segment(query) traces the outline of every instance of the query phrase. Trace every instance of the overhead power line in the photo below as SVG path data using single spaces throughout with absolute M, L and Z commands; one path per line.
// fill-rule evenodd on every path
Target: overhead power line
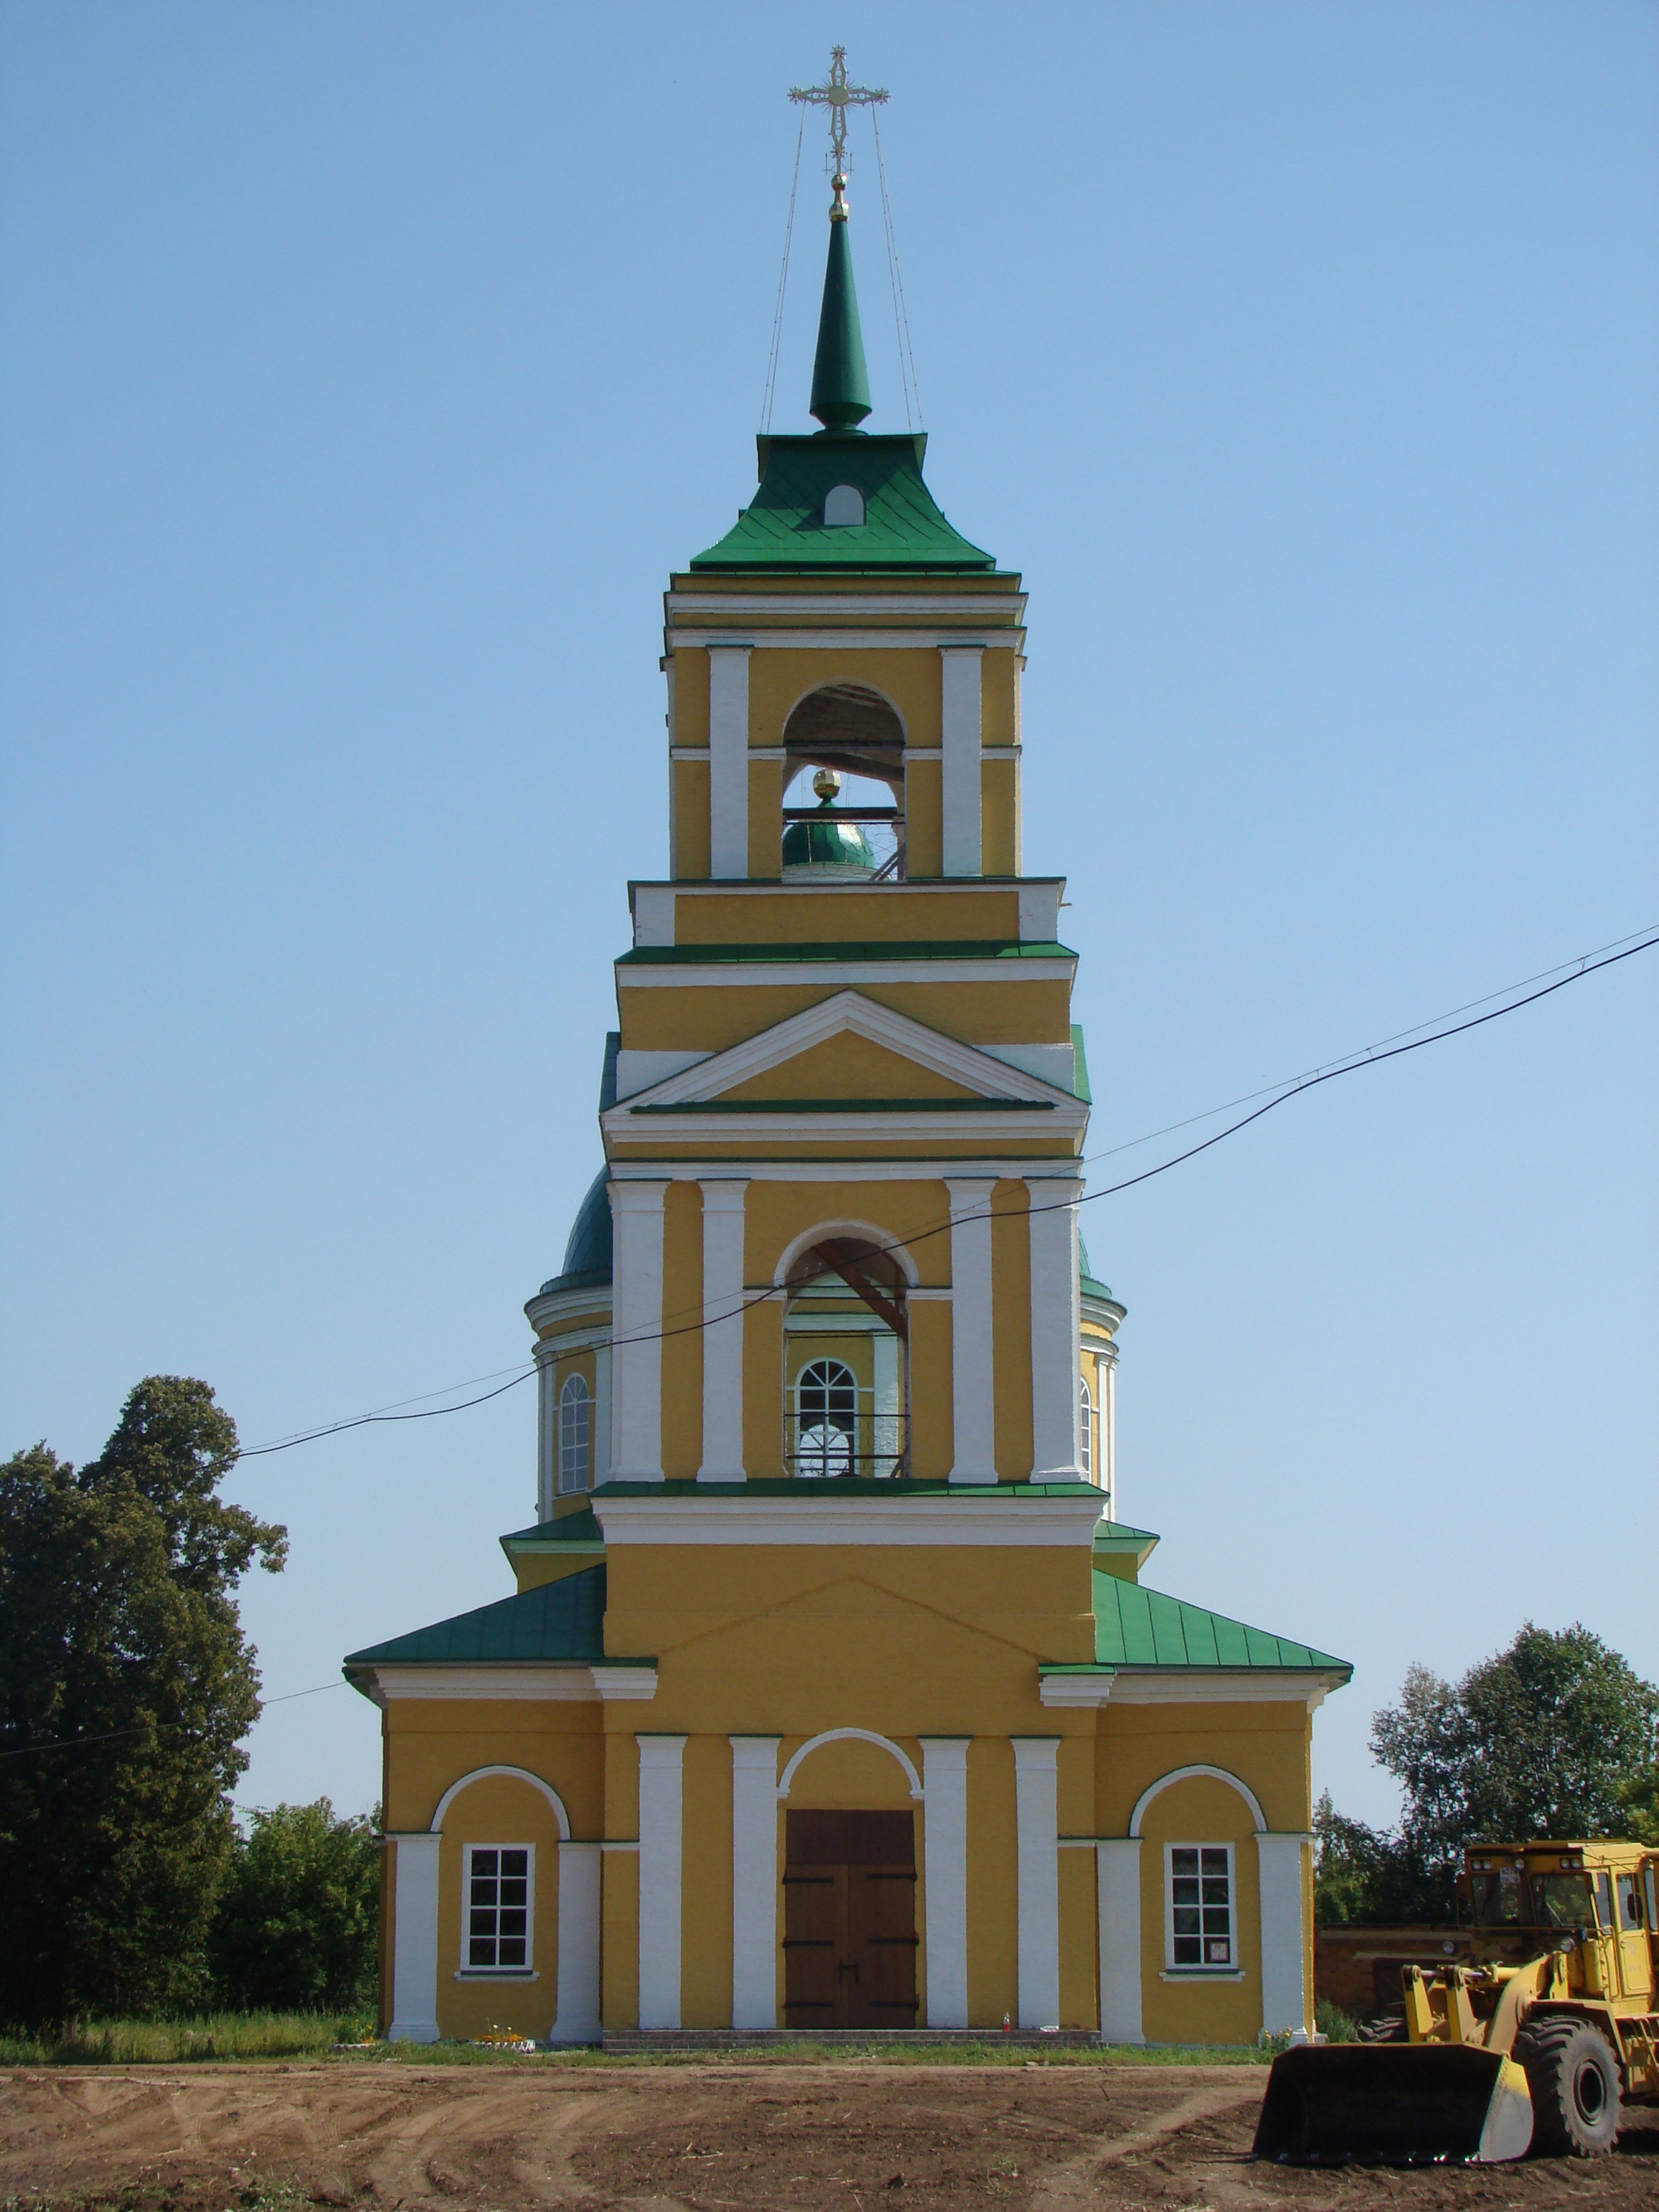
M 1533 989 L 1517 984 L 1485 996 L 1297 1077 L 1230 1102 L 1232 1106 L 1265 1098 L 1251 1112 L 1176 1155 L 1141 1172 L 1073 1200 L 1030 1206 L 1030 1213 L 1073 1210 L 1149 1182 L 1215 1147 L 1286 1103 L 1321 1085 L 1444 1042 L 1517 1012 L 1596 973 L 1659 945 L 1657 926 L 1526 979 L 1553 978 Z M 514 1389 L 537 1371 L 532 1360 L 497 1387 L 459 1403 L 414 1411 L 385 1409 L 322 1425 L 240 1453 L 244 1458 L 268 1455 L 366 1425 L 433 1419 L 472 1408 Z M 607 1340 L 611 1348 L 672 1339 L 728 1322 L 777 1296 L 774 1286 L 710 1316 L 703 1307 L 684 1308 L 683 1325 L 613 1335 Z M 925 1225 L 909 1237 L 875 1248 L 872 1256 L 909 1250 L 966 1222 L 992 1218 L 989 1208 Z M 1079 1168 L 1230 1110 L 1224 1104 L 1075 1163 Z M 1458 1022 L 1451 1016 L 1478 1006 L 1491 1009 Z M 680 1321 L 680 1315 L 669 1315 L 664 1322 Z M 1494 997 L 1506 1003 L 1490 1006 Z
M 9 1759 L 59 1749 L 89 1747 L 98 1744 L 149 1735 L 162 1729 L 176 1730 L 186 1728 L 186 1723 L 158 1719 L 125 1729 L 92 1735 L 83 1734 L 47 1741 L 0 1752 L 0 1759 Z M 261 1713 L 272 1705 L 348 1686 L 342 1677 L 306 1690 L 260 1700 Z

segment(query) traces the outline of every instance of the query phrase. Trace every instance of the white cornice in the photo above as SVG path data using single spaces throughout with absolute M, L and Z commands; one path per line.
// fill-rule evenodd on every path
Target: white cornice
M 930 1181 L 943 1183 L 946 1176 L 976 1176 L 1039 1182 L 1054 1177 L 1075 1182 L 1078 1164 L 1073 1158 L 1024 1158 L 999 1154 L 938 1162 L 937 1166 L 921 1158 L 744 1159 L 741 1164 L 716 1157 L 702 1162 L 693 1158 L 652 1162 L 617 1159 L 611 1162 L 612 1181 L 694 1181 L 704 1176 L 729 1178 L 737 1165 L 748 1181 L 782 1181 L 805 1186 L 848 1182 Z
M 382 1709 L 391 1701 L 409 1699 L 535 1702 L 647 1701 L 654 1698 L 657 1677 L 654 1665 L 550 1662 L 453 1663 L 385 1663 L 362 1671 L 368 1692 Z
M 649 1498 L 594 1497 L 592 1506 L 611 1545 L 1065 1547 L 1090 1545 L 1103 1510 L 1099 1497 L 1007 1499 L 967 1495 L 906 1498 L 897 1483 L 893 1498 L 866 1499 L 703 1497 L 684 1505 L 661 1493 Z
M 765 592 L 754 591 L 726 594 L 700 591 L 670 591 L 664 595 L 667 616 L 698 614 L 846 615 L 973 615 L 983 621 L 1006 612 L 1019 619 L 1026 609 L 1027 595 L 1022 592 L 951 593 L 927 594 L 910 590 L 887 593 Z
M 1072 981 L 1078 963 L 1071 957 L 953 958 L 947 956 L 936 958 L 795 962 L 784 960 L 763 963 L 746 960 L 692 965 L 631 961 L 616 969 L 617 988 L 710 988 L 813 985 L 965 983 L 977 986 Z
M 1086 1108 L 1046 1115 L 1039 1124 L 1016 1108 L 999 1111 L 989 1106 L 981 1110 L 928 1113 L 920 1109 L 903 1112 L 722 1112 L 714 1108 L 630 1121 L 628 1107 L 617 1108 L 601 1119 L 601 1129 L 611 1142 L 632 1148 L 684 1143 L 733 1143 L 759 1151 L 782 1142 L 825 1145 L 838 1141 L 914 1140 L 937 1143 L 952 1140 L 1003 1144 L 1021 1136 L 1037 1141 L 1080 1139 L 1087 1121 Z M 957 1175 L 967 1171 L 953 1158 L 947 1171 Z
M 526 1304 L 525 1311 L 532 1328 L 539 1330 L 556 1324 L 563 1316 L 593 1312 L 609 1315 L 612 1300 L 612 1285 L 609 1280 L 594 1285 L 553 1292 L 538 1291 Z M 600 1328 L 594 1341 L 608 1341 L 608 1323 Z
M 1009 629 L 982 623 L 977 629 L 752 629 L 739 641 L 720 629 L 670 628 L 666 636 L 670 656 L 677 647 L 705 647 L 741 641 L 754 649 L 844 649 L 881 648 L 937 649 L 944 647 L 973 645 L 987 650 L 1009 647 L 1023 653 L 1027 635 L 1023 627 Z
M 1306 1674 L 1172 1668 L 1167 1670 L 1103 1670 L 1099 1674 L 1043 1676 L 1040 1687 L 1041 1703 L 1050 1708 L 1102 1707 L 1109 1702 L 1117 1705 L 1187 1705 L 1225 1704 L 1303 1704 L 1311 1714 L 1332 1686 L 1340 1686 L 1340 1678 L 1328 1674 L 1316 1678 Z

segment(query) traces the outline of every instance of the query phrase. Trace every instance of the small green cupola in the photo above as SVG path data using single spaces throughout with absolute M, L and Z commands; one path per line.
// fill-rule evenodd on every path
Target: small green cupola
M 850 249 L 848 213 L 845 199 L 846 177 L 838 171 L 834 177 L 828 253 L 809 412 L 830 433 L 854 431 L 872 411 Z
M 875 858 L 863 831 L 856 823 L 842 820 L 834 805 L 841 787 L 841 776 L 833 769 L 819 769 L 811 786 L 820 802 L 817 813 L 807 820 L 791 823 L 785 830 L 782 845 L 782 874 L 784 881 L 853 881 L 870 879 L 876 871 Z

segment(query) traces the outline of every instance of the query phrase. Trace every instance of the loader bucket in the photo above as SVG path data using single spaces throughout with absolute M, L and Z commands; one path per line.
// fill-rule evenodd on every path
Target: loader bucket
M 1427 2043 L 1300 2047 L 1281 2055 L 1273 2064 L 1252 2154 L 1288 2163 L 1413 2165 L 1456 2162 L 1497 2162 L 1524 2157 L 1532 2139 L 1533 2113 L 1525 2072 L 1511 2059 L 1474 2046 Z

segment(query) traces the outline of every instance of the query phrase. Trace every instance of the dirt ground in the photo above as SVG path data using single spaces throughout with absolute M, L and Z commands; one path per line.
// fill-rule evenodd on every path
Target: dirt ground
M 385 2063 L 17 2070 L 0 2073 L 0 2206 L 117 2203 L 141 2212 L 226 2212 L 313 2203 L 529 2212 L 556 2206 L 574 2212 L 944 2212 L 996 2205 L 1015 2212 L 1186 2212 L 1463 2208 L 1659 2207 L 1659 2124 L 1628 2132 L 1613 2160 L 1419 2171 L 1310 2172 L 1253 2165 L 1247 2157 L 1266 2072 L 1246 2067 L 781 2065 L 757 2063 L 621 2070 L 580 2067 L 451 2069 Z

